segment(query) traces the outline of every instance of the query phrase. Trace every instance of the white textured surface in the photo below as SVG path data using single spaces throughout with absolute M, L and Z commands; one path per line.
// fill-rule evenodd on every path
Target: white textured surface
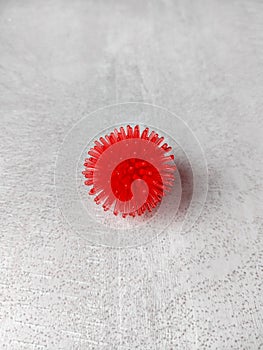
M 0 263 L 0 349 L 32 350 L 141 349 L 171 350 L 176 349 L 263 349 L 262 300 L 262 121 L 263 3 L 259 1 L 134 1 L 13 1 L 0 2 L 0 28 L 1 210 Z M 53 180 L 56 154 L 67 131 L 85 114 L 104 105 L 125 101 L 144 101 L 163 106 L 183 116 L 200 140 L 205 151 L 209 169 L 209 190 L 207 202 L 202 215 L 189 234 L 175 237 L 171 229 L 150 244 L 139 248 L 122 250 L 93 247 L 72 232 L 57 209 Z

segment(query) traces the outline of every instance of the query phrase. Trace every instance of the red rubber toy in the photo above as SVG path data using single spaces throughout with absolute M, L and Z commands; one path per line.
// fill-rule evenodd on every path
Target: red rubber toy
M 124 218 L 128 215 L 132 216 L 141 215 L 147 211 L 151 212 L 161 201 L 166 192 L 170 189 L 173 184 L 175 167 L 173 155 L 167 155 L 171 150 L 167 143 L 163 143 L 165 137 L 160 137 L 157 133 L 153 131 L 149 135 L 149 128 L 145 128 L 141 133 L 138 124 L 133 128 L 128 125 L 125 132 L 125 128 L 116 129 L 104 138 L 100 137 L 99 141 L 95 141 L 94 147 L 88 151 L 90 158 L 85 159 L 83 175 L 86 177 L 85 185 L 92 187 L 88 194 L 92 195 L 96 195 L 94 200 L 97 204 L 101 204 L 105 211 L 110 209 L 114 205 L 113 213 L 116 215 L 121 214 Z

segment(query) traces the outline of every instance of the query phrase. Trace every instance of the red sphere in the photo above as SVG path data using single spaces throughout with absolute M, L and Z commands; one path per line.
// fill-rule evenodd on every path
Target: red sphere
M 172 149 L 165 143 L 163 144 L 164 137 L 160 137 L 157 133 L 153 131 L 148 135 L 149 129 L 145 128 L 141 134 L 138 124 L 133 128 L 128 125 L 126 130 L 122 127 L 113 131 L 110 135 L 106 135 L 105 138 L 100 137 L 99 141 L 95 141 L 95 146 L 87 152 L 91 157 L 85 160 L 83 174 L 87 179 L 84 184 L 88 186 L 93 186 L 88 194 L 97 196 L 93 199 L 97 204 L 101 204 L 106 212 L 114 203 L 114 215 L 121 213 L 123 217 L 129 216 L 142 215 L 146 210 L 152 211 L 161 201 L 166 192 L 170 189 L 173 184 L 175 167 L 173 155 L 166 155 Z

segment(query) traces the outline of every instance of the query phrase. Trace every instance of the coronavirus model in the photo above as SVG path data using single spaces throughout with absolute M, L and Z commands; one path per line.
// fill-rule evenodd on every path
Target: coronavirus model
M 122 127 L 114 129 L 110 134 L 95 141 L 94 147 L 88 151 L 89 158 L 85 159 L 83 175 L 86 177 L 85 185 L 91 186 L 89 194 L 94 196 L 94 200 L 97 204 L 101 204 L 105 211 L 113 208 L 114 215 L 121 214 L 123 218 L 130 216 L 142 215 L 147 211 L 151 212 L 161 202 L 163 197 L 171 188 L 174 182 L 174 175 L 175 169 L 174 156 L 170 154 L 171 148 L 164 141 L 164 137 L 159 136 L 154 130 L 150 132 L 147 126 L 141 133 L 139 125 L 132 127 L 129 124 L 126 128 Z

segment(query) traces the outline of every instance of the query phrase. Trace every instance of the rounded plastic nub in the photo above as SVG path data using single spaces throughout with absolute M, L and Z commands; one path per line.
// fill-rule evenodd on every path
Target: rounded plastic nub
M 129 124 L 125 131 L 124 127 L 120 127 L 104 137 L 100 137 L 95 143 L 94 147 L 88 151 L 89 158 L 85 159 L 85 170 L 82 172 L 86 179 L 85 185 L 92 186 L 88 194 L 95 195 L 94 201 L 98 204 L 101 204 L 105 211 L 113 207 L 113 212 L 116 216 L 120 213 L 123 217 L 140 215 L 155 208 L 172 186 L 174 181 L 175 164 L 173 155 L 167 155 L 171 150 L 167 143 L 163 143 L 165 137 L 160 137 L 157 133 L 153 131 L 149 134 L 149 128 L 145 128 L 141 133 L 138 124 L 133 129 Z

